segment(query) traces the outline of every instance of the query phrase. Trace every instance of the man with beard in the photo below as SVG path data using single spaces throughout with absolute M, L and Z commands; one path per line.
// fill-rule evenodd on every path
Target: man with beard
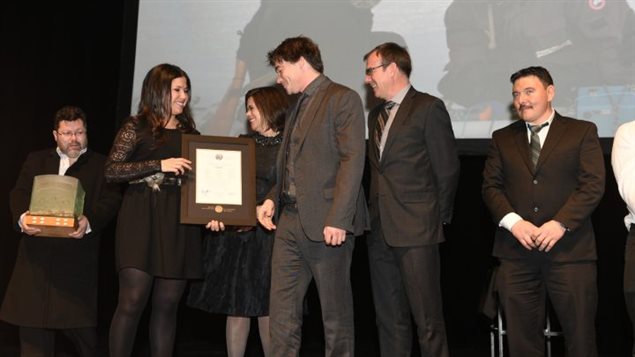
M 85 113 L 78 107 L 66 106 L 56 112 L 53 135 L 58 147 L 31 153 L 24 163 L 15 186 L 10 194 L 10 207 L 17 229 L 22 232 L 17 259 L 0 312 L 0 319 L 19 327 L 21 356 L 53 356 L 55 349 L 55 332 L 60 331 L 72 341 L 80 356 L 89 357 L 98 355 L 96 329 L 97 311 L 98 262 L 101 231 L 118 210 L 120 195 L 117 186 L 106 184 L 104 174 L 105 157 L 87 149 L 87 129 Z M 78 219 L 77 228 L 65 238 L 35 237 L 42 230 L 25 222 L 25 216 L 29 208 L 34 176 L 53 174 L 77 177 L 85 191 L 84 212 Z

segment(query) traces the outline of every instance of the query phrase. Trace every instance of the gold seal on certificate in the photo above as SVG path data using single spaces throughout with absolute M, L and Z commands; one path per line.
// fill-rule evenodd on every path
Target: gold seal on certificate
M 25 222 L 29 225 L 36 226 L 42 230 L 36 236 L 68 238 L 68 234 L 74 231 L 77 226 L 77 219 L 83 212 L 85 192 L 79 180 L 71 176 L 51 175 L 39 175 L 34 178 L 30 204 L 29 209 L 29 213 L 25 217 Z
M 252 226 L 256 224 L 255 207 L 255 144 L 252 138 L 221 137 L 183 134 L 182 139 L 182 157 L 191 160 L 193 169 L 184 181 L 181 187 L 181 223 L 198 224 L 205 224 L 211 220 L 222 221 L 226 225 Z

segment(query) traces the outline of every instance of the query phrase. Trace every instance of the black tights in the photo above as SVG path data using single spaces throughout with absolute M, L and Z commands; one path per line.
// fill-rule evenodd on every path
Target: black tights
M 143 312 L 151 292 L 152 292 L 152 306 L 149 330 L 150 334 L 150 351 L 152 357 L 172 356 L 173 352 L 178 304 L 186 285 L 186 280 L 169 279 L 154 277 L 140 270 L 133 268 L 124 268 L 119 273 L 119 290 L 118 305 L 111 324 L 109 341 L 110 357 L 127 357 L 131 355 L 135 340 L 138 323 Z

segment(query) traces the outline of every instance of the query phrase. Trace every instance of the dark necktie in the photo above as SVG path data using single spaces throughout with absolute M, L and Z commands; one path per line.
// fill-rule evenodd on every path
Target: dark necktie
M 296 125 L 299 114 L 302 104 L 302 103 L 308 96 L 307 94 L 303 93 L 298 97 L 295 106 L 285 126 L 289 129 L 289 133 L 291 133 L 294 129 Z
M 283 201 L 295 201 L 295 186 L 293 160 L 293 158 L 289 156 L 295 154 L 290 152 L 291 143 L 293 132 L 298 124 L 298 122 L 303 102 L 309 96 L 305 93 L 302 93 L 297 100 L 295 106 L 289 116 L 285 125 L 285 132 L 283 141 L 284 149 L 284 153 L 282 159 L 281 167 L 283 174 L 283 188 L 281 192 Z
M 531 156 L 532 163 L 534 168 L 535 168 L 539 158 L 541 147 L 539 135 L 538 135 L 541 130 L 549 124 L 548 122 L 538 125 L 528 125 L 531 132 L 530 144 Z
M 381 140 L 384 129 L 389 117 L 391 109 L 397 104 L 393 101 L 389 101 L 385 103 L 384 102 L 384 106 L 378 115 L 376 128 L 374 138 L 378 149 L 381 150 Z

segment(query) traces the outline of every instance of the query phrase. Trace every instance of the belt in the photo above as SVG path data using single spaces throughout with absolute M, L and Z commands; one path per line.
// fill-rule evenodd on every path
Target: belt
M 296 200 L 294 196 L 293 198 L 288 192 L 283 192 L 280 197 L 281 204 L 283 205 L 287 205 L 287 204 L 291 205 L 295 205 L 296 204 Z
M 181 186 L 182 181 L 181 178 L 173 177 L 165 177 L 161 183 L 160 184 L 160 185 L 177 186 Z
M 298 212 L 298 207 L 296 202 L 290 203 L 283 203 L 285 202 L 281 203 L 282 209 L 282 210 L 286 210 L 296 212 Z
M 151 187 L 155 191 L 160 191 L 160 186 L 181 186 L 182 181 L 180 177 L 166 176 L 164 173 L 160 172 L 140 179 L 134 180 L 129 182 L 129 184 L 138 184 L 145 183 L 149 187 Z
M 297 203 L 295 199 L 290 197 L 291 196 L 287 193 L 282 193 L 281 197 L 280 198 L 280 203 L 282 207 L 293 207 L 297 208 Z

